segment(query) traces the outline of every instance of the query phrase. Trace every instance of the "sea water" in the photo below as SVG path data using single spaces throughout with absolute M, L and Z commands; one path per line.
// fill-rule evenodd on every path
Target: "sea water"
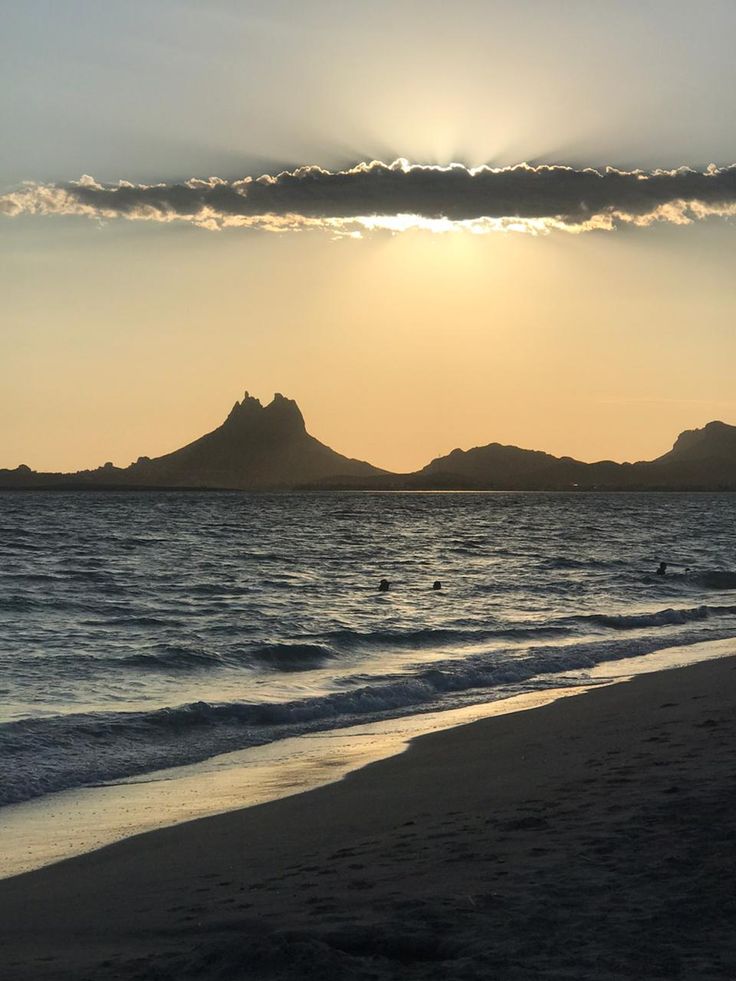
M 254 494 L 193 492 L 0 492 L 0 804 L 200 760 L 218 753 L 389 717 L 455 708 L 524 693 L 585 683 L 596 664 L 736 635 L 736 494 L 395 493 Z M 660 560 L 670 563 L 666 577 L 654 573 Z M 391 581 L 388 593 L 376 590 L 381 578 Z

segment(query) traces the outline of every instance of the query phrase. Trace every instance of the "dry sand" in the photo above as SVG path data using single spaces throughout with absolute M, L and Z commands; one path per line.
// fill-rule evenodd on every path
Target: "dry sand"
M 295 797 L 133 838 L 100 851 L 0 883 L 0 976 L 3 981 L 113 979 L 415 979 L 736 979 L 736 657 L 644 676 L 531 711 L 489 719 L 420 738 L 403 755 L 366 767 L 338 783 Z

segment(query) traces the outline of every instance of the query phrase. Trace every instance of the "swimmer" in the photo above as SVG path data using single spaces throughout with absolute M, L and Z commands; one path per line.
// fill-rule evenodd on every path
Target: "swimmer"
M 388 580 L 384 578 L 380 582 L 378 588 L 378 592 L 386 592 L 389 590 L 390 584 Z

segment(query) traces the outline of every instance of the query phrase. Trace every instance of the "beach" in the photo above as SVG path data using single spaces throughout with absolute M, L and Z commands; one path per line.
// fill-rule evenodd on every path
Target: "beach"
M 4 981 L 32 979 L 445 978 L 703 978 L 736 977 L 734 860 L 736 856 L 735 657 L 650 674 L 526 711 L 475 722 L 416 739 L 405 753 L 360 769 L 337 783 L 270 803 L 145 834 L 65 862 L 0 882 L 0 975 Z

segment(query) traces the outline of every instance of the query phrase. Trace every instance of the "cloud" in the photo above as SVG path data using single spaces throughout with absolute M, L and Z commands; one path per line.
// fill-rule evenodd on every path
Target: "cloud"
M 625 171 L 609 167 L 602 170 L 553 165 L 468 168 L 457 163 L 445 167 L 410 164 L 404 159 L 388 164 L 375 161 L 337 172 L 310 165 L 277 174 L 231 180 L 193 178 L 184 182 L 143 185 L 125 181 L 104 185 L 87 176 L 68 184 L 24 184 L 0 197 L 0 214 L 82 215 L 104 220 L 118 218 L 161 222 L 186 221 L 206 228 L 249 227 L 275 232 L 321 228 L 339 235 L 357 235 L 376 229 L 398 231 L 413 227 L 436 231 L 523 231 L 538 234 L 557 229 L 575 232 L 612 229 L 622 225 L 646 226 L 658 221 L 681 225 L 714 216 L 729 217 L 736 214 L 736 165 L 721 168 L 711 165 L 704 172 L 685 167 L 673 170 Z

